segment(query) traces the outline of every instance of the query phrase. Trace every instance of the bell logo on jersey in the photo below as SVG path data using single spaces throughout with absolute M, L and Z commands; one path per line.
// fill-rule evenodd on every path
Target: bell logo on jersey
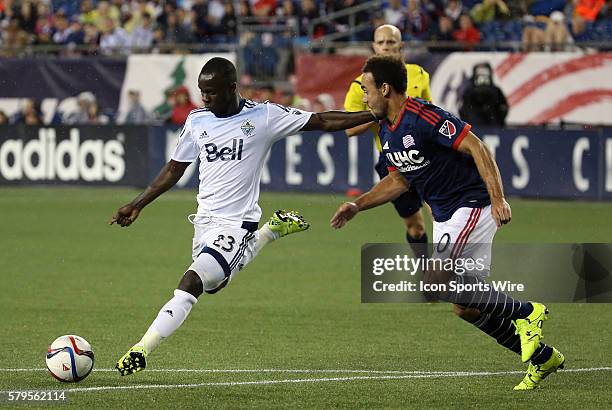
M 442 126 L 440 127 L 439 132 L 450 139 L 456 134 L 456 128 L 454 124 L 450 121 L 446 120 Z
M 242 160 L 243 139 L 238 139 L 234 138 L 232 141 L 232 147 L 226 147 L 218 148 L 216 144 L 212 143 L 208 143 L 204 145 L 207 154 L 206 158 L 208 162 L 213 162 L 219 159 L 222 161 Z

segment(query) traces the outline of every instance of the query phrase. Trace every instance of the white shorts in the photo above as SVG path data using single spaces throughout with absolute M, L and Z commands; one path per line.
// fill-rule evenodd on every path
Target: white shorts
M 498 228 L 491 214 L 491 205 L 481 208 L 469 208 L 465 207 L 457 209 L 449 220 L 442 222 L 433 222 L 433 258 L 460 260 L 461 264 L 472 259 L 475 263 L 467 262 L 469 269 L 463 269 L 463 273 L 486 278 L 490 273 L 492 242 Z
M 226 286 L 231 280 L 233 276 L 256 256 L 255 245 L 258 235 L 256 230 L 249 230 L 239 227 L 223 225 L 213 222 L 202 224 L 194 224 L 194 232 L 192 252 L 193 262 L 189 269 L 195 271 L 201 278 L 205 292 L 214 293 Z

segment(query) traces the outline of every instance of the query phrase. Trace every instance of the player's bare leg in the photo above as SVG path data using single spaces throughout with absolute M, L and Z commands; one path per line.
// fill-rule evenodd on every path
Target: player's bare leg
M 146 366 L 147 358 L 162 342 L 179 328 L 188 316 L 197 299 L 204 291 L 204 286 L 201 277 L 208 278 L 206 289 L 217 288 L 213 291 L 207 293 L 213 293 L 225 286 L 227 282 L 219 279 L 224 277 L 222 271 L 217 275 L 212 271 L 221 269 L 217 263 L 207 253 L 193 263 L 192 267 L 198 266 L 196 270 L 188 270 L 183 276 L 177 288 L 174 292 L 174 297 L 161 308 L 158 315 L 140 341 L 130 348 L 126 354 L 120 358 L 115 367 L 122 376 L 129 375 L 144 370 Z M 245 265 L 256 256 L 265 245 L 279 238 L 308 229 L 309 225 L 299 213 L 294 211 L 276 211 L 265 225 L 257 231 L 257 240 L 252 251 L 246 258 Z M 210 282 L 223 283 L 219 286 L 210 286 Z

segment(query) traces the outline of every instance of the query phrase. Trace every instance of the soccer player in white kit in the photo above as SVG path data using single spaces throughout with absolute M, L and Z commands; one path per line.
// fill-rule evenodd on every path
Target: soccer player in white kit
M 198 202 L 197 214 L 189 217 L 195 228 L 192 253 L 193 262 L 181 279 L 172 299 L 163 306 L 145 334 L 115 365 L 121 375 L 128 375 L 146 368 L 146 357 L 182 324 L 203 291 L 212 295 L 227 285 L 235 274 L 251 261 L 266 244 L 283 236 L 308 229 L 308 225 L 297 212 L 277 211 L 261 229 L 257 230 L 262 211 L 258 204 L 260 177 L 265 159 L 273 143 L 281 138 L 303 131 L 313 130 L 338 131 L 373 121 L 376 117 L 368 111 L 346 113 L 335 111 L 312 113 L 267 102 L 258 103 L 241 98 L 237 88 L 236 69 L 229 60 L 217 57 L 208 61 L 203 67 L 198 80 L 204 106 L 190 113 L 181 132 L 179 140 L 171 159 L 147 189 L 132 201 L 120 208 L 110 222 L 126 227 L 134 222 L 143 208 L 178 182 L 188 165 L 196 159 L 200 158 Z

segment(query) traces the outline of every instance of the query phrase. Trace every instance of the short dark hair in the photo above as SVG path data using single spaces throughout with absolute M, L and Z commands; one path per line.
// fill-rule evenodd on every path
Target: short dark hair
M 407 72 L 404 64 L 399 58 L 392 56 L 376 55 L 371 57 L 367 60 L 363 69 L 363 74 L 368 72 L 373 75 L 376 86 L 381 87 L 383 83 L 388 83 L 397 93 L 405 93 L 407 88 Z
M 200 75 L 206 73 L 215 75 L 219 75 L 225 80 L 230 83 L 237 82 L 237 74 L 236 69 L 232 62 L 224 58 L 218 57 L 214 57 L 207 61 L 201 70 Z

